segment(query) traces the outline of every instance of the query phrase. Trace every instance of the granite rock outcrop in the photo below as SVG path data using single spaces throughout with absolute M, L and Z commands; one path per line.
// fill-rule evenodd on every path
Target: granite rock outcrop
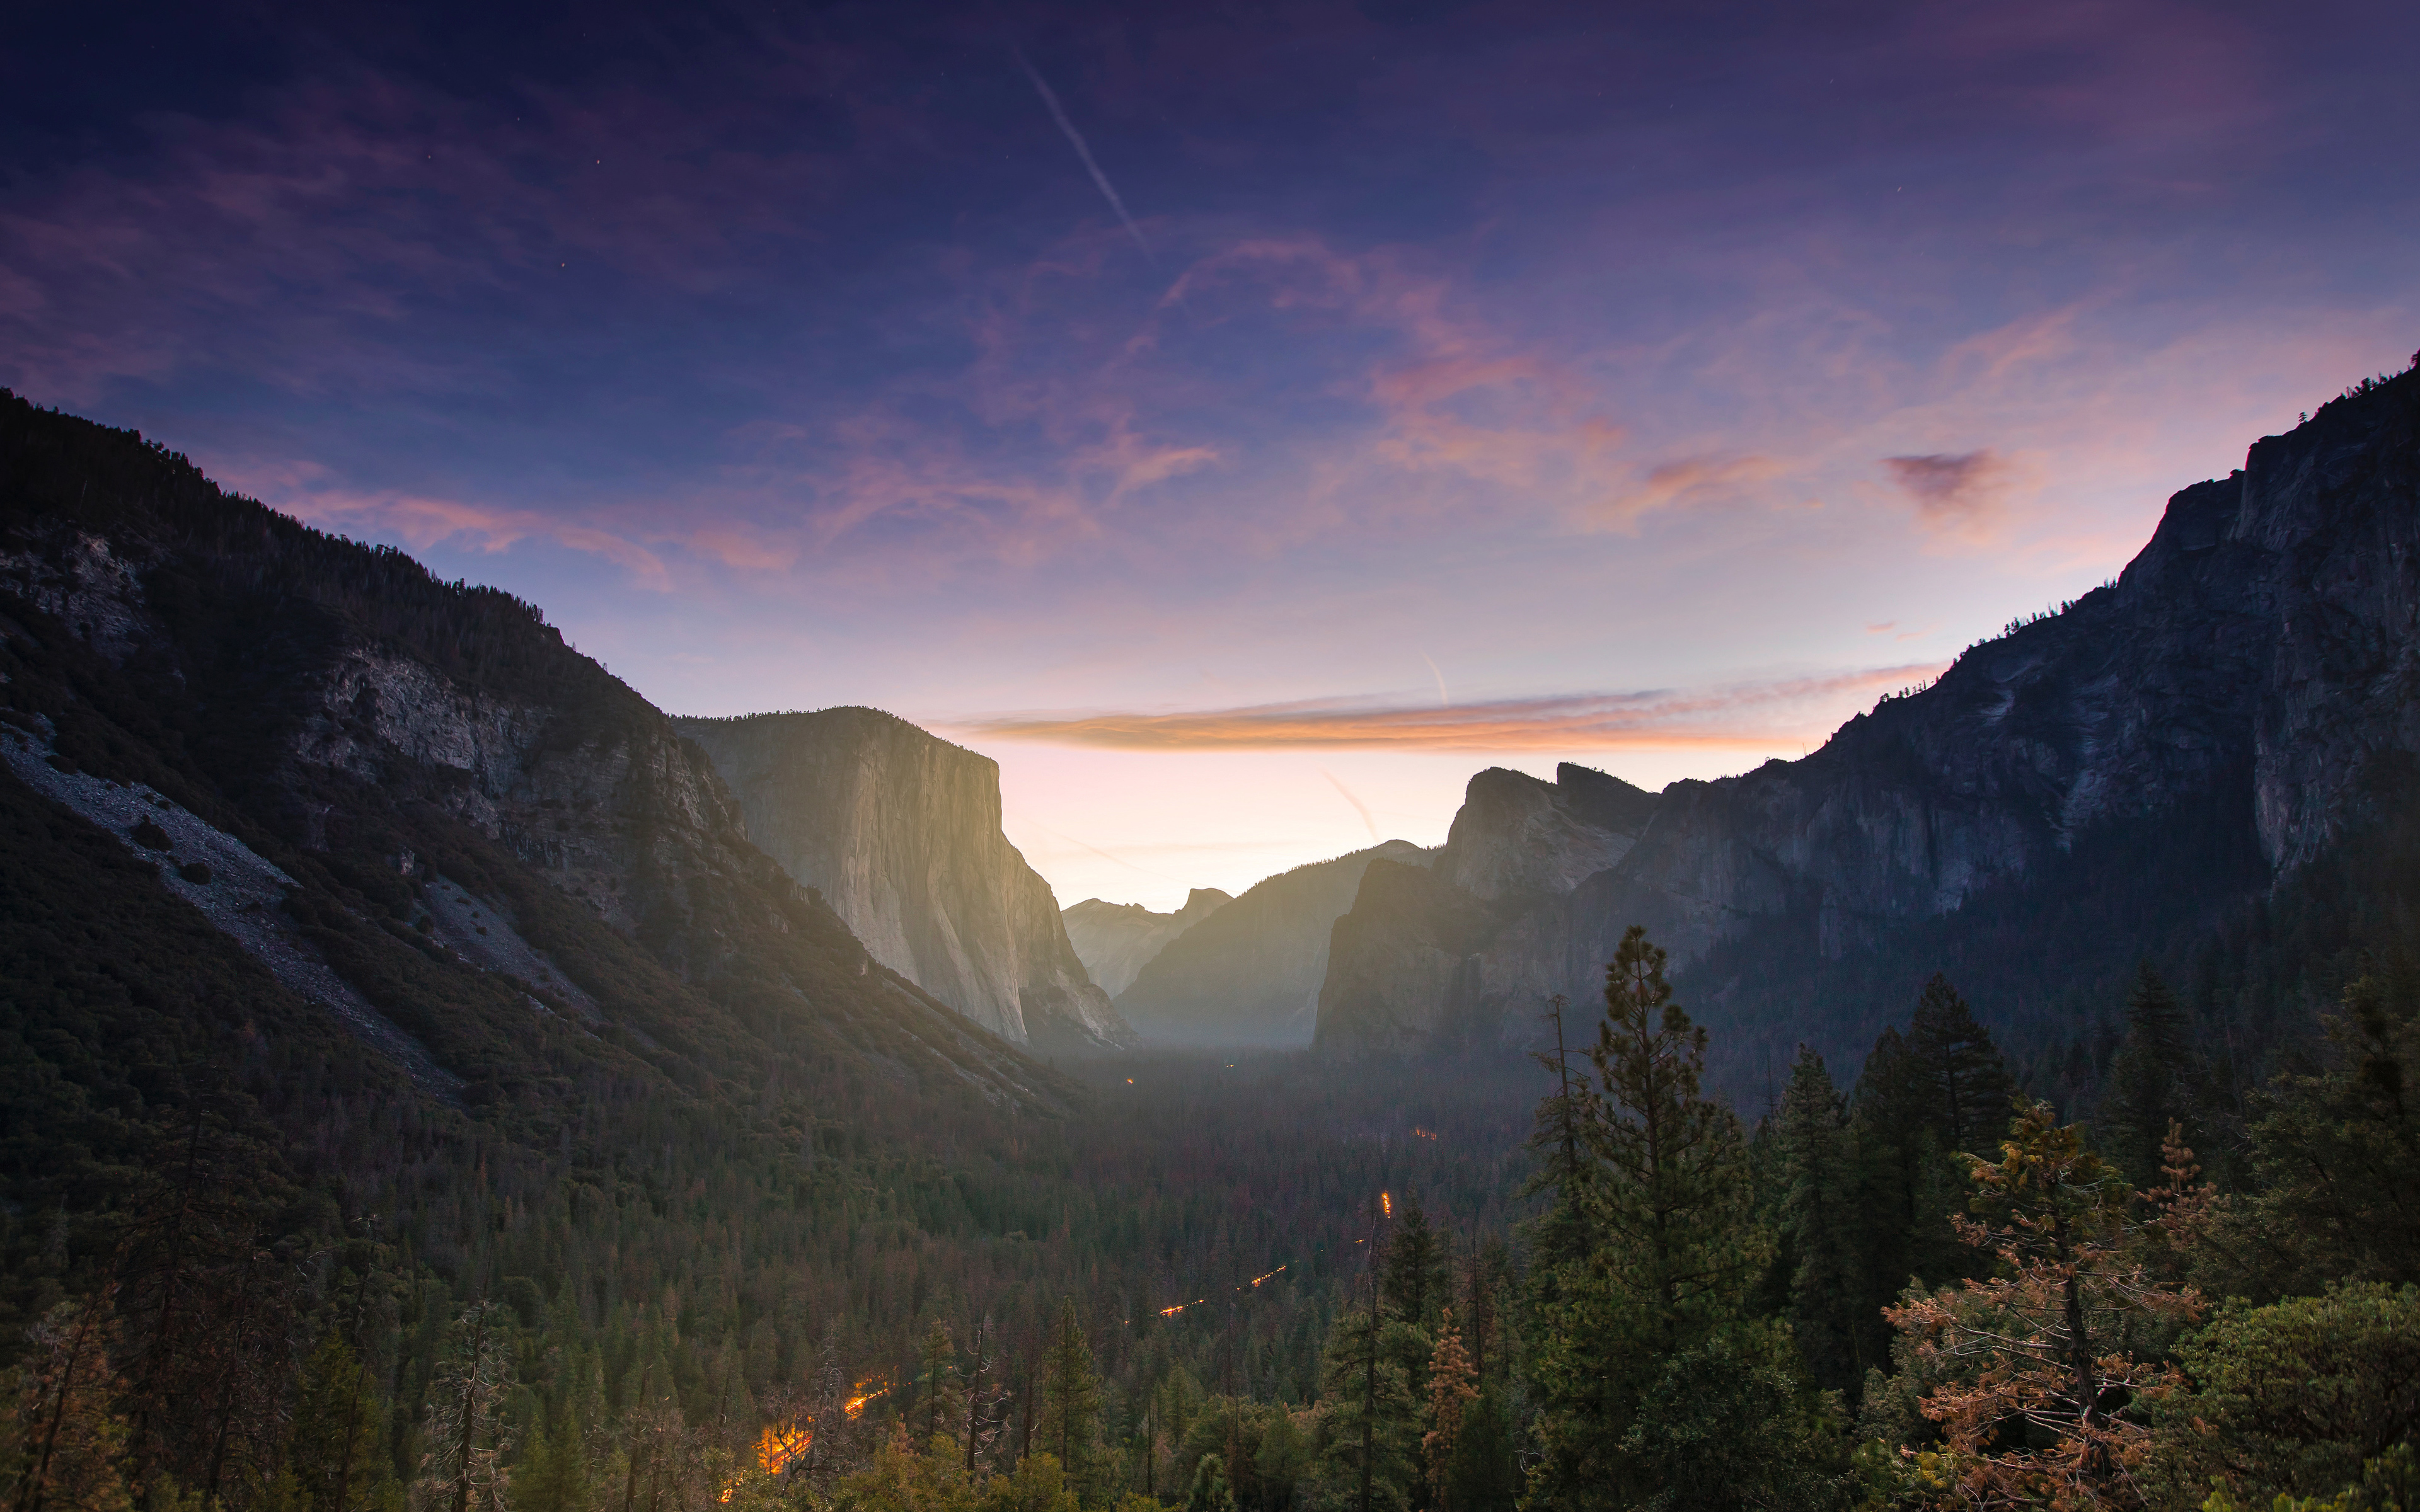
M 1783 1016 L 1782 989 L 1720 974 L 1762 937 L 1804 939 L 1825 960 L 1878 949 L 1914 923 L 1955 919 L 1978 896 L 2036 884 L 2088 840 L 2118 834 L 2141 855 L 2183 826 L 2236 830 L 2264 886 L 2319 855 L 2364 814 L 2368 773 L 2420 751 L 2420 369 L 2332 401 L 2293 432 L 2253 444 L 2242 471 L 2175 494 L 2152 539 L 2115 581 L 1965 651 L 1931 687 L 1884 701 L 1804 759 L 1622 800 L 1636 827 L 1598 845 L 1535 793 L 1490 773 L 1476 779 L 1445 859 L 1422 875 L 1373 866 L 1337 933 L 1320 1009 L 1319 1043 L 1342 1051 L 1435 1049 L 1472 1041 L 1528 1043 L 1550 995 L 1589 1002 L 1624 927 L 1644 924 L 1717 1018 L 1743 994 Z M 2248 884 L 2230 872 L 2205 879 L 2211 909 Z
M 700 1089 L 748 1076 L 846 1063 L 890 1080 L 928 1078 L 1005 1105 L 1059 1107 L 1064 1088 L 1045 1067 L 877 964 L 829 909 L 748 841 L 737 806 L 706 755 L 636 692 L 575 650 L 531 606 L 494 590 L 441 582 L 404 554 L 327 535 L 218 488 L 182 458 L 141 440 L 0 395 L 0 713 L 21 757 L 84 782 L 30 782 L 42 799 L 102 824 L 97 794 L 141 794 L 159 816 L 190 816 L 198 870 L 165 882 L 300 997 L 316 1002 L 413 1079 L 473 1108 L 516 1096 L 584 1057 L 616 1075 Z M 531 1048 L 531 1019 L 576 1024 L 561 1059 Z M 409 1033 L 383 1030 L 363 1002 Z
M 997 1034 L 1048 1053 L 1078 1053 L 1131 1046 L 1136 1039 L 1074 949 L 1051 889 L 1002 834 L 998 764 L 889 714 L 861 707 L 674 722 L 706 755 L 737 798 L 749 836 L 799 883 L 815 888 L 878 961 Z
M 1116 904 L 1090 898 L 1062 912 L 1071 943 L 1095 983 L 1115 999 L 1166 945 L 1233 898 L 1217 888 L 1194 888 L 1179 910 L 1163 915 L 1136 904 Z

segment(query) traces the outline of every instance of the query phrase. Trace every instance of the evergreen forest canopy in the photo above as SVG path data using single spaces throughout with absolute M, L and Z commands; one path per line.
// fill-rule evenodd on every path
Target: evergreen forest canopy
M 68 598 L 0 594 L 0 721 L 69 771 L 197 813 L 285 869 L 291 928 L 455 1076 L 430 1085 L 376 1055 L 170 891 L 164 861 L 0 774 L 0 1497 L 19 1512 L 698 1512 L 741 1509 L 1389 1508 L 2409 1507 L 2420 1497 L 2420 947 L 2403 902 L 2420 889 L 2420 805 L 2384 770 L 2372 822 L 2258 903 L 2139 964 L 2104 1004 L 2110 1034 L 2013 1063 L 1954 982 L 1935 975 L 1851 1073 L 1804 1050 L 1745 1117 L 1700 1085 L 1711 1044 L 1639 931 L 1621 943 L 1601 1004 L 1555 1006 L 1556 1048 L 1534 1066 L 1159 1057 L 1045 1067 L 881 978 L 825 909 L 632 799 L 614 823 L 645 838 L 611 929 L 533 876 L 531 835 L 468 825 L 446 782 L 408 767 L 297 769 L 278 754 L 314 719 L 315 668 L 365 644 L 478 692 L 557 710 L 549 752 L 645 748 L 654 714 L 520 606 L 228 499 L 160 448 L 8 400 L 5 551 L 67 572 L 91 539 L 114 542 L 182 661 L 116 658 Z M 437 876 L 473 885 L 613 1014 L 590 1024 L 543 987 L 473 969 L 428 942 L 427 890 Z M 2302 1001 L 2327 984 L 2316 1024 L 2263 1026 L 2257 1067 L 2241 1052 L 2240 1004 Z

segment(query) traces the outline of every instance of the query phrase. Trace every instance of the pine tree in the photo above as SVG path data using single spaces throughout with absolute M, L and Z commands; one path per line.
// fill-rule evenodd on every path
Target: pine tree
M 590 1497 L 588 1467 L 579 1426 L 566 1418 L 558 1418 L 552 1430 L 538 1429 L 513 1475 L 512 1512 L 585 1512 Z
M 2194 1093 L 2195 1059 L 2187 1012 L 2153 968 L 2145 962 L 2129 992 L 2126 1035 L 2109 1067 L 2100 1116 L 2101 1142 L 2120 1172 L 2138 1184 L 2149 1184 L 2158 1177 L 2161 1144 L 2172 1121 L 2184 1124 L 2191 1143 L 2198 1117 Z
M 1586 1129 L 1591 1118 L 1590 1095 L 1583 1077 L 1575 1077 L 1566 1042 L 1565 998 L 1552 997 L 1548 1015 L 1555 1028 L 1556 1049 L 1534 1057 L 1556 1077 L 1556 1088 L 1540 1103 L 1528 1147 L 1538 1156 L 1538 1166 L 1522 1189 L 1525 1196 L 1552 1193 L 1552 1200 L 1544 1212 L 1531 1222 L 1527 1230 L 1535 1275 L 1551 1276 L 1559 1266 L 1584 1258 L 1590 1243 L 1582 1202 L 1594 1168 L 1586 1146 Z
M 1236 1512 L 1237 1503 L 1230 1486 L 1223 1457 L 1215 1453 L 1203 1455 L 1198 1462 L 1183 1504 L 1184 1512 Z
M 1962 1499 L 1974 1505 L 2138 1506 L 2145 1500 L 2140 1473 L 2150 1448 L 2149 1430 L 2129 1406 L 2168 1393 L 2179 1380 L 2173 1368 L 2135 1357 L 2146 1325 L 2176 1326 L 2199 1315 L 2199 1297 L 2150 1274 L 2128 1231 L 2129 1186 L 2086 1146 L 2081 1126 L 2059 1126 L 2047 1103 L 2020 1108 L 1998 1163 L 1969 1156 L 1981 1219 L 1960 1215 L 1956 1225 L 1962 1241 L 1997 1257 L 1995 1274 L 1893 1307 L 1887 1316 L 1910 1342 L 1904 1373 L 1911 1381 L 1934 1382 L 1919 1410 L 1941 1427 L 1948 1446 L 1944 1473 L 1958 1483 Z M 2180 1171 L 2192 1156 L 2177 1149 Z
M 1613 1357 L 1594 1332 L 1591 1301 L 1601 1286 L 1590 1271 L 1597 1237 L 1590 1213 L 1599 1162 L 1590 1135 L 1604 1115 L 1582 1072 L 1575 1074 L 1566 1037 L 1565 998 L 1549 1000 L 1556 1049 L 1534 1057 L 1554 1078 L 1554 1089 L 1540 1103 L 1528 1146 L 1538 1164 L 1523 1188 L 1523 1196 L 1549 1196 L 1545 1209 L 1522 1226 L 1530 1257 L 1515 1315 L 1542 1411 L 1537 1429 L 1548 1451 L 1539 1469 L 1542 1507 L 1578 1507 L 1614 1504 L 1581 1490 L 1603 1467 L 1598 1451 L 1608 1443 L 1605 1431 L 1618 1409 L 1611 1398 Z
M 1427 1413 L 1428 1431 L 1422 1437 L 1423 1457 L 1437 1512 L 1450 1512 L 1450 1484 L 1467 1408 L 1477 1396 L 1476 1372 L 1455 1327 L 1450 1308 L 1444 1311 L 1430 1365 Z
M 2258 1101 L 2258 1116 L 2249 1130 L 2256 1188 L 2236 1204 L 2227 1237 L 2231 1247 L 2253 1259 L 2266 1286 L 2278 1292 L 2314 1291 L 2335 1278 L 2420 1283 L 2420 1004 L 2391 979 L 2366 975 L 2345 987 L 2340 1011 L 2326 1020 L 2332 1065 L 2316 1074 L 2282 1075 Z
M 0 1425 L 0 1498 L 12 1512 L 126 1512 L 130 1501 L 119 1461 L 126 1449 L 127 1427 L 115 1407 L 118 1382 L 110 1355 L 118 1336 L 112 1288 L 84 1298 L 56 1304 L 31 1330 L 31 1349 L 19 1368 Z
M 994 1379 L 1001 1365 L 993 1344 L 994 1333 L 991 1318 L 986 1314 L 978 1323 L 973 1348 L 963 1383 L 960 1440 L 965 1475 L 972 1478 L 980 1456 L 993 1445 L 1005 1425 L 1010 1404 L 1009 1387 Z
M 1947 1103 L 1941 1089 L 1937 1062 L 1896 1028 L 1885 1028 L 1865 1061 L 1851 1104 L 1850 1145 L 1855 1164 L 1854 1232 L 1861 1236 L 1861 1270 L 1869 1281 L 1858 1304 L 1861 1318 L 1874 1316 L 1915 1277 L 1933 1284 L 1965 1273 L 1972 1257 L 1951 1232 L 1947 1215 L 1965 1201 L 1962 1177 L 1944 1141 Z
M 1322 1504 L 1360 1512 L 1365 1508 L 1399 1512 L 1407 1507 L 1418 1474 L 1416 1460 L 1419 1409 L 1396 1357 L 1404 1323 L 1382 1323 L 1368 1306 L 1339 1316 L 1331 1327 L 1322 1363 L 1321 1396 L 1328 1406 L 1316 1459 Z
M 1263 1489 L 1263 1506 L 1283 1510 L 1295 1505 L 1295 1489 L 1309 1465 L 1312 1445 L 1292 1413 L 1280 1403 L 1270 1413 L 1253 1458 L 1252 1469 Z
M 1644 1393 L 1622 1445 L 1640 1512 L 1760 1512 L 1763 1509 L 1823 1508 L 1836 1504 L 1838 1445 L 1822 1397 L 1804 1379 L 1785 1331 L 1761 1319 L 1726 1330 L 1673 1357 Z
M 1607 1011 L 1590 1053 L 1599 1088 L 1586 1103 L 1587 1150 L 1595 1166 L 1586 1180 L 1582 1218 L 1593 1240 L 1584 1263 L 1559 1265 L 1551 1288 L 1532 1288 L 1529 1356 L 1541 1458 L 1531 1472 L 1531 1503 L 1559 1508 L 1621 1507 L 1650 1493 L 1637 1480 L 1642 1454 L 1625 1443 L 1642 1396 L 1668 1361 L 1705 1341 L 1737 1317 L 1744 1292 L 1771 1250 L 1754 1221 L 1745 1141 L 1735 1115 L 1699 1091 L 1706 1035 L 1671 998 L 1662 952 L 1634 925 L 1608 968 Z
M 967 1411 L 967 1393 L 958 1369 L 954 1339 L 947 1324 L 937 1319 L 930 1324 L 921 1344 L 915 1412 L 919 1427 L 919 1442 L 927 1444 L 937 1436 L 947 1434 L 954 1444 Z
M 1438 1237 L 1429 1224 L 1416 1189 L 1404 1194 L 1387 1249 L 1384 1289 L 1388 1314 L 1418 1329 L 1427 1328 L 1433 1308 L 1443 1296 L 1445 1261 Z
M 1767 1242 L 1753 1229 L 1745 1145 L 1738 1120 L 1728 1107 L 1699 1091 L 1706 1035 L 1671 998 L 1664 972 L 1666 955 L 1635 925 L 1626 933 L 1608 974 L 1608 1012 L 1590 1055 L 1603 1090 L 1602 1116 L 1590 1133 L 1605 1173 L 1595 1184 L 1593 1211 L 1605 1238 L 1604 1256 L 1613 1278 L 1642 1308 L 1649 1340 L 1663 1358 L 1698 1340 L 1729 1313 L 1761 1260 Z
M 1798 1344 L 1819 1383 L 1850 1392 L 1862 1382 L 1866 1368 L 1883 1358 L 1867 1335 L 1880 1331 L 1879 1311 L 1867 1327 L 1869 1288 L 1863 1275 L 1855 1214 L 1854 1168 L 1844 1104 L 1820 1056 L 1802 1044 L 1776 1120 L 1781 1157 L 1782 1218 L 1794 1265 L 1789 1280 L 1789 1313 Z
M 1100 1436 L 1101 1391 L 1091 1350 L 1079 1322 L 1073 1299 L 1064 1301 L 1058 1325 L 1043 1355 L 1040 1409 L 1035 1427 L 1042 1449 L 1055 1457 L 1070 1482 L 1079 1489 L 1090 1487 L 1101 1468 Z
M 1939 1104 L 1937 1131 L 1946 1149 L 1973 1151 L 1995 1139 L 2005 1124 L 2012 1086 L 2004 1059 L 1986 1029 L 1974 1017 L 1969 1007 L 1944 975 L 1936 973 L 1925 985 L 1913 1017 L 1907 1044 L 1923 1064 Z
M 507 1473 L 502 1460 L 508 1446 L 498 1410 L 512 1385 L 512 1367 L 507 1347 L 508 1315 L 493 1302 L 480 1302 L 464 1308 L 450 1332 L 447 1358 L 432 1386 L 422 1473 L 415 1500 L 424 1512 L 501 1512 Z
M 392 1468 L 381 1450 L 387 1424 L 386 1407 L 367 1371 L 358 1363 L 340 1328 L 327 1329 L 305 1363 L 293 1412 L 286 1460 L 302 1506 L 313 1512 L 363 1512 L 387 1504 Z
M 1461 1316 L 1467 1320 L 1466 1335 L 1473 1362 L 1475 1381 L 1483 1389 L 1490 1379 L 1491 1360 L 1501 1373 L 1502 1352 L 1497 1346 L 1498 1328 L 1498 1301 L 1511 1269 L 1509 1254 L 1501 1236 L 1492 1236 L 1467 1249 L 1460 1290 Z

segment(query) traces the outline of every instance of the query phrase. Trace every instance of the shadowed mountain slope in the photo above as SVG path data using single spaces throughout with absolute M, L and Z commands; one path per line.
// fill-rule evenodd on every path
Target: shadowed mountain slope
M 1279 1048 L 1305 1046 L 1311 1039 L 1320 984 L 1326 972 L 1329 930 L 1351 904 L 1365 868 L 1383 860 L 1419 865 L 1429 853 L 1407 842 L 1395 841 L 1327 861 L 1307 865 L 1264 880 L 1187 929 L 1145 964 L 1117 1004 L 1144 1041 L 1153 1045 Z
M 1194 888 L 1180 910 L 1168 914 L 1155 913 L 1138 904 L 1115 904 L 1091 898 L 1062 912 L 1069 939 L 1096 984 L 1114 998 L 1167 944 L 1233 898 L 1217 888 Z
M 1679 980 L 1732 1052 L 1722 1072 L 1737 1087 L 1802 1038 L 1837 1053 L 1903 1011 L 1933 964 L 1964 960 L 1968 993 L 2000 1022 L 2066 1034 L 2041 1018 L 2076 1010 L 2067 993 L 2229 916 L 2366 821 L 2367 779 L 2386 755 L 2420 750 L 2420 376 L 2410 374 L 2349 393 L 2288 435 L 2257 442 L 2240 472 L 2176 494 L 2153 539 L 2117 581 L 1967 651 L 1933 686 L 1854 717 L 1816 753 L 1722 780 L 1676 782 L 1647 806 L 1634 842 L 1585 878 L 1568 831 L 1556 827 L 1502 840 L 1490 863 L 1412 874 L 1373 867 L 1353 911 L 1339 923 L 1320 1016 L 1320 1044 L 1347 1052 L 1531 1041 L 1548 995 L 1592 1001 L 1621 931 L 1643 923 L 1683 970 Z M 1498 833 L 1484 773 L 1455 829 Z M 2028 947 L 1981 946 L 2030 931 Z

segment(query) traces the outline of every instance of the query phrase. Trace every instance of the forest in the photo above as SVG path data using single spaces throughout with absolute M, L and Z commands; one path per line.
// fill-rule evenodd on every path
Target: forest
M 2420 1031 L 2411 958 L 2381 959 L 2349 984 L 2298 1066 L 2230 1106 L 2186 1004 L 2144 965 L 2088 1125 L 2027 1090 L 1952 983 L 1936 976 L 1846 1086 L 1807 1051 L 1753 1120 L 1700 1089 L 1708 1034 L 1670 995 L 1662 952 L 1635 930 L 1611 966 L 1601 1013 L 1555 1005 L 1556 1051 L 1526 1070 L 1154 1058 L 1088 1067 L 1080 1104 L 985 1176 L 896 1149 L 836 1151 L 830 1180 L 785 1189 L 705 1127 L 660 1126 L 611 1171 L 507 1172 L 508 1152 L 468 1136 L 419 1211 L 335 1211 L 224 1097 L 158 1120 L 103 1214 L 47 1213 L 0 1451 L 15 1512 L 221 1506 L 283 1512 L 707 1512 L 711 1507 L 1254 1509 L 2118 1507 L 2407 1508 L 2420 1484 L 2410 1441 L 2420 1421 Z
M 175 865 L 0 773 L 0 1495 L 20 1512 L 705 1512 L 721 1507 L 1477 1512 L 1490 1508 L 2410 1508 L 2420 1482 L 2420 803 L 2408 778 L 2381 768 L 2368 826 L 2225 917 L 2169 918 L 2155 903 L 2179 867 L 2234 865 L 2226 856 L 2092 853 L 2073 886 L 1981 904 L 1951 932 L 1914 929 L 1883 964 L 1776 954 L 1754 963 L 1764 996 L 1853 997 L 1886 1027 L 1854 1070 L 1803 1051 L 1756 1080 L 1707 1072 L 1759 1062 L 1776 1026 L 1673 992 L 1652 941 L 1625 941 L 1601 1000 L 1553 1005 L 1543 1060 L 1151 1056 L 1047 1065 L 882 972 L 822 903 L 731 835 L 684 817 L 661 717 L 518 603 L 279 518 L 147 442 L 8 400 L 10 548 L 67 579 L 103 535 L 152 562 L 141 584 L 155 654 L 121 657 L 28 594 L 0 594 L 0 740 L 47 742 L 47 767 L 204 820 L 283 870 L 285 926 L 451 1074 L 432 1082 L 375 1053 L 169 889 Z M 465 779 L 396 758 L 365 768 L 279 754 L 368 737 L 378 708 L 327 705 L 314 679 L 364 649 L 443 674 L 463 696 L 551 710 L 528 771 L 571 771 L 606 750 L 650 777 L 607 805 L 567 779 L 507 825 L 465 822 Z M 591 1021 L 549 988 L 478 968 L 431 941 L 427 892 L 441 878 L 477 897 L 610 1012 Z M 624 847 L 616 917 L 538 864 L 587 834 Z

